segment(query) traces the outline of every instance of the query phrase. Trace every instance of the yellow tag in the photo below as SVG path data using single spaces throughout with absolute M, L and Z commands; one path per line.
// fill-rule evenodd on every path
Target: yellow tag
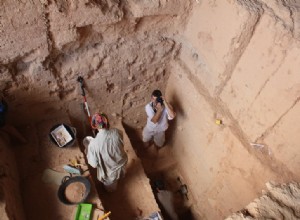
M 215 122 L 217 125 L 221 125 L 222 124 L 222 120 L 218 119 L 216 119 Z

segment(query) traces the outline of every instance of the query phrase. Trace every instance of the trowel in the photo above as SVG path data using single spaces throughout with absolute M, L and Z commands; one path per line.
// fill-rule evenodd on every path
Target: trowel
M 64 165 L 63 167 L 65 171 L 71 174 L 81 175 L 81 170 L 77 168 L 73 167 L 69 165 Z

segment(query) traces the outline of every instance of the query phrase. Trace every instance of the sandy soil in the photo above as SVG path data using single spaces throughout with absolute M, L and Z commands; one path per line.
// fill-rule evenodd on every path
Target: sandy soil
M 85 194 L 86 190 L 85 186 L 84 184 L 79 182 L 74 182 L 76 183 L 72 183 L 66 187 L 65 192 L 65 196 L 67 200 L 68 201 L 72 203 L 77 203 L 81 202 Z

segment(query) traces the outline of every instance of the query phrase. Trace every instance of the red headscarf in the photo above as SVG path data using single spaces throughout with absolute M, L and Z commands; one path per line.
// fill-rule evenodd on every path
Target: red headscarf
M 104 128 L 108 129 L 109 128 L 109 124 L 107 116 L 103 113 L 97 113 L 92 116 L 91 125 L 93 129 L 99 129 Z

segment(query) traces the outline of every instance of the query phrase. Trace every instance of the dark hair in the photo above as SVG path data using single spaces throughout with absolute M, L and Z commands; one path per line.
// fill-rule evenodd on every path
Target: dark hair
M 162 95 L 161 91 L 159 90 L 155 90 L 152 92 L 152 96 L 157 97 L 161 97 Z

